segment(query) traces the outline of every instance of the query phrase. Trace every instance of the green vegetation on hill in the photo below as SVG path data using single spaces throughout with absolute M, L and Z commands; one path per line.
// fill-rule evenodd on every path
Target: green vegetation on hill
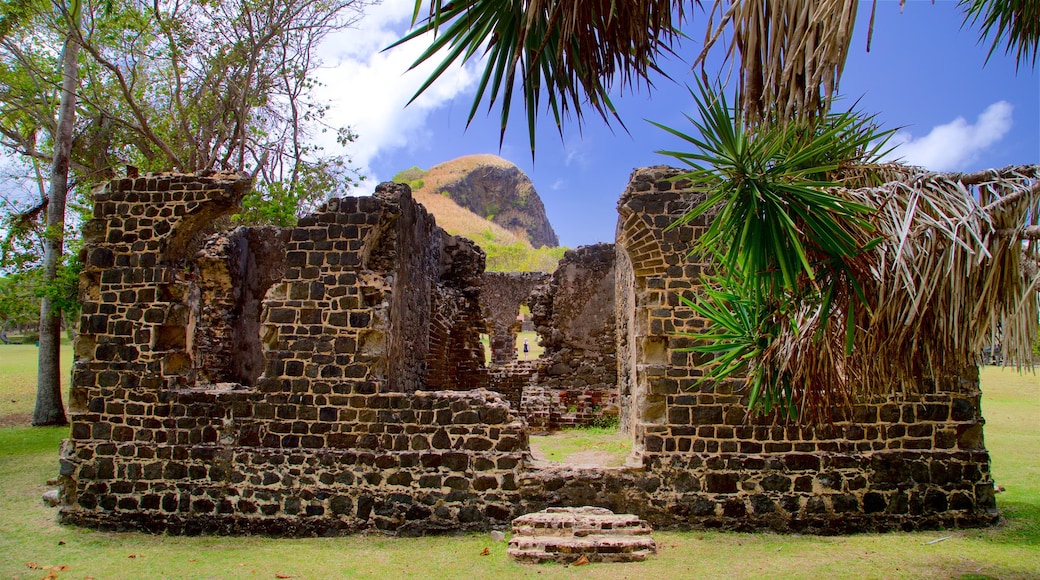
M 566 251 L 565 247 L 543 247 L 535 249 L 525 242 L 521 241 L 510 244 L 503 244 L 485 239 L 475 241 L 486 252 L 486 271 L 505 272 L 553 272 Z
M 493 213 L 484 218 L 459 205 L 442 192 L 424 191 L 424 176 L 428 173 L 416 166 L 393 175 L 393 181 L 407 184 L 412 188 L 414 198 L 433 214 L 438 224 L 451 234 L 465 237 L 472 240 L 486 252 L 486 271 L 507 272 L 527 272 L 531 271 L 554 272 L 567 247 L 547 247 L 533 248 L 526 238 L 490 221 Z
M 399 172 L 393 176 L 392 181 L 396 183 L 406 183 L 413 191 L 416 190 L 422 189 L 424 183 L 422 178 L 426 175 L 427 171 L 414 166 L 412 168 Z

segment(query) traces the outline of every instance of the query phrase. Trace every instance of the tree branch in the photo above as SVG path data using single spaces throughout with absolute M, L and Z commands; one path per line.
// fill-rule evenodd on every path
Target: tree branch
M 177 168 L 186 169 L 178 155 L 170 148 L 168 144 L 152 131 L 149 125 L 147 117 L 141 109 L 127 81 L 120 68 L 103 56 L 97 48 L 86 40 L 80 33 L 76 31 L 76 41 L 103 67 L 111 72 L 115 78 L 122 94 L 138 123 L 137 128 L 153 143 L 159 148 Z
M 1021 241 L 1034 240 L 1040 240 L 1040 225 L 1032 225 L 1019 229 L 1008 228 L 997 230 L 996 233 L 999 237 L 1006 238 L 1016 238 Z
M 998 199 L 987 205 L 982 209 L 987 213 L 998 211 L 1006 211 L 1005 207 L 1020 200 L 1022 198 L 1028 196 L 1040 196 L 1040 182 L 1036 182 L 1030 187 L 1018 190 L 1008 195 Z
M 971 173 L 948 173 L 944 176 L 952 181 L 956 181 L 968 186 L 1011 179 L 1036 178 L 1040 177 L 1040 166 L 1034 164 L 1032 165 L 1006 166 L 1007 167 L 996 169 L 988 169 Z

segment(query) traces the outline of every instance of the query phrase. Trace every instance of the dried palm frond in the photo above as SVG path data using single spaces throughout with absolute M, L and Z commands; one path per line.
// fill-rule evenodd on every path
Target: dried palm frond
M 1040 310 L 1034 236 L 1040 204 L 1040 167 L 1028 166 L 966 174 L 939 174 L 897 164 L 875 162 L 882 148 L 870 121 L 848 112 L 780 125 L 747 126 L 738 108 L 729 109 L 724 98 L 703 85 L 696 100 L 701 120 L 690 119 L 700 136 L 661 127 L 697 147 L 697 153 L 663 152 L 691 166 L 692 172 L 679 176 L 705 191 L 705 200 L 678 221 L 680 225 L 702 215 L 712 215 L 706 232 L 693 244 L 696 254 L 713 256 L 715 276 L 703 278 L 709 286 L 698 299 L 683 301 L 710 324 L 706 331 L 687 335 L 702 342 L 691 349 L 717 355 L 705 375 L 706 381 L 745 376 L 751 410 L 817 424 L 841 415 L 863 396 L 913 391 L 932 381 L 945 380 L 976 364 L 983 347 L 1000 342 L 1007 361 L 1029 362 Z
M 854 198 L 879 209 L 874 225 L 885 241 L 875 254 L 874 276 L 870 283 L 873 312 L 857 321 L 861 328 L 852 365 L 861 370 L 860 384 L 866 392 L 891 392 L 894 386 L 909 389 L 926 377 L 937 378 L 976 363 L 983 348 L 999 343 L 1007 360 L 1021 365 L 1031 361 L 1031 346 L 1036 337 L 1040 305 L 1035 266 L 1037 247 L 1023 240 L 1022 232 L 1036 221 L 1040 195 L 1040 167 L 1033 165 L 976 174 L 938 174 L 915 168 L 890 165 L 886 169 L 892 179 L 879 187 L 849 191 Z

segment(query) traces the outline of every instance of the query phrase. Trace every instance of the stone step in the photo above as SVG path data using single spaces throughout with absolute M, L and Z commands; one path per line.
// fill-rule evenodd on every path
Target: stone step
M 656 552 L 656 545 L 651 536 L 652 529 L 637 516 L 629 514 L 615 514 L 603 508 L 593 507 L 554 508 L 518 517 L 513 522 L 508 554 L 516 560 L 526 562 L 548 562 L 570 563 L 584 556 L 591 562 L 615 562 L 642 561 Z

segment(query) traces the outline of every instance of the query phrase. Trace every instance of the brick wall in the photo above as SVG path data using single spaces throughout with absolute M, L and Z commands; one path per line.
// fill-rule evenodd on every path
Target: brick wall
M 516 513 L 519 474 L 528 445 L 524 427 L 501 398 L 486 389 L 477 294 L 484 255 L 471 242 L 446 235 L 402 185 L 382 184 L 374 196 L 333 199 L 289 230 L 246 228 L 207 237 L 203 227 L 235 208 L 250 182 L 235 175 L 160 175 L 113 182 L 96 196 L 95 219 L 88 226 L 83 279 L 84 307 L 72 390 L 71 437 L 62 450 L 61 472 L 68 506 L 61 512 L 64 521 L 110 528 L 134 527 L 179 533 L 247 531 L 282 534 L 323 534 L 376 528 L 406 533 L 505 525 Z

